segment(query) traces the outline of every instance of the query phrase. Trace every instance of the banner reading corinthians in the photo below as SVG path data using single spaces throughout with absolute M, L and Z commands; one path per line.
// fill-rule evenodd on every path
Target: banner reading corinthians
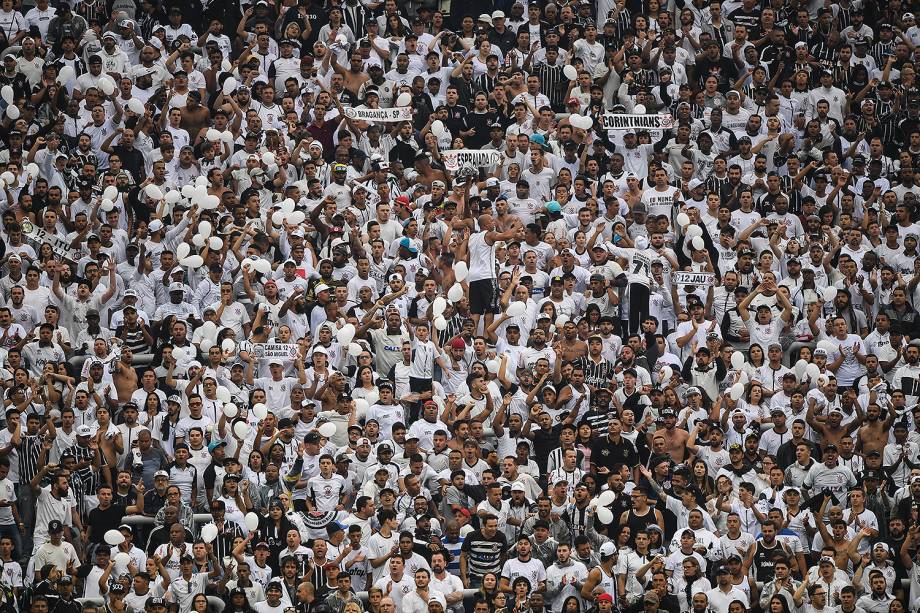
M 622 114 L 604 113 L 601 118 L 601 128 L 608 130 L 634 130 L 638 129 L 659 130 L 669 129 L 673 127 L 673 117 L 669 114 L 656 114 L 652 115 L 640 114 Z

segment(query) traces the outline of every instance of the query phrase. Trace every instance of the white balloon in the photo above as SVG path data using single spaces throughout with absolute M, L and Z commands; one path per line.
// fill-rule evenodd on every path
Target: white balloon
M 813 382 L 820 376 L 820 368 L 816 364 L 812 363 L 806 367 L 805 372 L 805 376 Z
M 236 90 L 238 85 L 236 79 L 233 77 L 228 77 L 224 82 L 222 86 L 222 92 L 225 96 L 229 96 Z
M 125 552 L 121 551 L 112 558 L 116 565 L 124 567 L 131 563 L 132 559 L 130 555 Z
M 4 85 L 0 90 L 0 96 L 3 100 L 9 104 L 13 104 L 14 100 L 14 91 L 11 85 Z
M 566 78 L 571 81 L 576 80 L 578 75 L 577 70 L 574 66 L 570 65 L 565 65 L 563 69 L 563 73 Z
M 521 315 L 526 311 L 526 305 L 521 301 L 515 301 L 510 304 L 506 310 L 506 314 L 510 317 L 516 317 Z
M 194 195 L 194 191 L 195 187 L 191 184 L 187 184 L 182 187 L 180 191 L 182 196 L 187 199 L 191 199 Z
M 123 534 L 119 530 L 113 529 L 107 531 L 104 535 L 105 542 L 112 546 L 116 546 L 124 542 L 125 538 Z
M 296 204 L 293 199 L 289 198 L 285 198 L 280 204 L 280 208 L 287 213 L 293 212 L 296 206 Z
M 661 371 L 659 381 L 663 383 L 669 382 L 673 375 L 673 369 L 669 366 L 664 366 Z
M 145 195 L 149 198 L 153 200 L 162 200 L 164 196 L 161 189 L 157 186 L 153 184 L 149 184 L 145 189 Z
M 489 373 L 494 374 L 498 374 L 500 365 L 497 360 L 491 359 L 486 362 L 486 366 Z
M 249 434 L 250 430 L 249 424 L 245 420 L 241 420 L 236 422 L 233 426 L 233 431 L 238 439 L 245 440 Z
M 744 386 L 740 383 L 736 383 L 732 385 L 729 391 L 729 395 L 732 400 L 735 401 L 739 400 L 742 396 L 744 392 Z
M 282 224 L 286 217 L 286 213 L 282 210 L 278 210 L 273 213 L 271 217 L 272 223 L 277 226 Z
M 211 251 L 220 251 L 224 244 L 222 239 L 215 236 L 208 239 L 208 246 Z
M 186 351 L 181 347 L 174 347 L 171 353 L 172 357 L 177 363 L 183 361 L 186 356 Z
M 294 211 L 288 215 L 287 219 L 287 223 L 294 225 L 298 225 L 302 223 L 306 218 L 305 212 L 300 211 Z
M 176 250 L 176 255 L 179 260 L 186 258 L 189 254 L 191 249 L 187 243 L 180 243 Z
M 330 438 L 336 434 L 337 430 L 336 424 L 331 422 L 327 422 L 317 427 L 320 435 L 326 438 Z
M 447 322 L 443 316 L 444 315 L 439 315 L 434 318 L 433 324 L 437 331 L 444 331 L 447 327 Z
M 354 337 L 356 332 L 355 326 L 350 323 L 346 323 L 342 328 L 338 330 L 336 337 L 340 345 L 348 345 Z
M 182 265 L 189 268 L 196 269 L 203 265 L 203 258 L 198 254 L 187 257 Z
M 702 228 L 697 225 L 692 225 L 687 228 L 686 232 L 686 236 L 691 239 L 702 236 L 703 232 Z
M 236 349 L 236 343 L 231 339 L 227 338 L 222 341 L 221 345 L 221 349 L 223 353 L 233 353 Z
M 110 96 L 114 93 L 115 89 L 115 84 L 111 79 L 107 78 L 103 78 L 99 80 L 99 87 L 102 91 L 105 96 Z
M 739 351 L 734 351 L 731 356 L 730 360 L 731 366 L 735 369 L 740 369 L 744 365 L 745 361 L 744 355 Z
M 267 151 L 262 154 L 261 159 L 264 164 L 268 166 L 269 165 L 275 164 L 275 158 L 274 154 L 269 151 Z
M 469 271 L 468 264 L 464 261 L 458 261 L 453 264 L 453 269 L 455 276 L 456 282 L 459 283 L 463 282 L 468 277 Z
M 65 65 L 60 70 L 57 78 L 57 82 L 61 84 L 65 84 L 69 83 L 71 79 L 73 79 L 75 73 L 73 67 L 69 65 Z
M 690 222 L 689 216 L 685 213 L 681 212 L 676 217 L 676 223 L 679 228 L 682 228 L 688 225 Z
M 198 225 L 198 233 L 206 237 L 210 236 L 212 230 L 212 226 L 210 222 L 206 221 L 201 221 Z
M 818 342 L 815 348 L 820 348 L 825 350 L 829 356 L 839 351 L 838 345 L 831 341 L 826 339 Z
M 701 250 L 705 248 L 705 244 L 701 236 L 697 236 L 691 239 L 691 246 L 696 250 Z
M 837 288 L 834 286 L 827 286 L 822 292 L 822 297 L 825 302 L 832 302 L 836 298 L 837 292 Z
M 164 199 L 166 203 L 171 204 L 175 204 L 181 200 L 181 192 L 174 190 L 170 190 L 164 195 Z
M 363 347 L 359 344 L 355 342 L 348 343 L 348 354 L 355 356 L 360 355 L 363 351 Z
M 379 399 L 379 391 L 375 388 L 366 393 L 366 399 L 369 405 L 373 405 L 377 403 Z
M 570 125 L 576 128 L 580 127 L 582 116 L 576 113 L 572 113 L 568 118 Z
M 259 516 L 253 512 L 248 512 L 244 518 L 244 522 L 247 528 L 250 532 L 254 531 L 258 529 L 259 523 Z
M 203 338 L 199 343 L 199 347 L 202 353 L 208 353 L 210 349 L 215 344 L 213 340 L 209 338 Z
M 456 283 L 450 287 L 447 294 L 447 298 L 453 303 L 455 303 L 462 299 L 464 295 L 464 291 L 462 287 L 459 283 Z
M 103 212 L 108 212 L 114 209 L 115 207 L 114 203 L 109 199 L 103 198 L 101 202 L 100 207 Z
M 26 166 L 26 172 L 33 178 L 38 176 L 40 171 L 39 166 L 35 163 L 31 163 Z
M 366 413 L 366 412 L 369 407 L 368 401 L 364 398 L 355 399 L 355 409 L 358 414 L 362 413 Z
M 399 94 L 396 100 L 395 107 L 406 107 L 410 104 L 412 99 L 410 94 L 406 92 Z
M 555 322 L 554 322 L 557 328 L 561 329 L 570 319 L 568 315 L 563 313 L 558 316 Z
M 144 103 L 140 100 L 136 98 L 133 98 L 128 101 L 127 106 L 128 110 L 135 114 L 140 115 L 145 112 L 145 108 Z
M 607 506 L 613 503 L 616 498 L 616 494 L 610 490 L 602 491 L 597 498 L 598 506 Z
M 445 133 L 446 129 L 442 121 L 436 119 L 432 124 L 430 129 L 433 134 L 438 138 L 442 137 Z
M 204 525 L 201 529 L 200 534 L 201 539 L 206 543 L 210 543 L 216 539 L 218 535 L 218 528 L 212 523 Z
M 265 404 L 261 403 L 255 403 L 252 408 L 252 412 L 253 416 L 260 420 L 265 418 L 268 412 Z
M 257 272 L 263 274 L 267 274 L 271 269 L 271 264 L 266 260 L 259 258 L 253 266 Z
M 204 209 L 215 209 L 219 206 L 220 202 L 220 197 L 213 195 L 209 195 L 201 200 L 200 207 Z
M 794 366 L 794 371 L 797 379 L 800 381 L 802 380 L 806 370 L 809 363 L 803 359 L 799 359 Z
M 233 143 L 234 137 L 233 133 L 229 131 L 224 131 L 221 135 L 221 142 L 228 145 Z
M 223 403 L 228 403 L 232 400 L 232 395 L 229 389 L 224 386 L 219 386 L 216 390 L 215 397 Z
M 216 142 L 220 140 L 221 132 L 213 128 L 209 128 L 206 132 L 206 139 L 211 142 Z
M 203 247 L 207 239 L 201 234 L 197 234 L 193 236 L 192 241 L 195 246 L 199 248 Z
M 234 418 L 238 415 L 239 411 L 238 407 L 232 403 L 226 403 L 223 408 L 223 413 L 226 417 L 230 419 Z
M 436 317 L 442 315 L 445 310 L 447 305 L 447 301 L 443 297 L 439 296 L 435 298 L 432 304 L 432 314 Z
M 103 193 L 103 197 L 113 201 L 114 202 L 118 197 L 118 191 L 117 187 L 110 185 L 104 189 Z
M 639 105 L 635 105 L 633 110 L 633 114 L 644 114 L 648 111 L 644 105 L 638 104 Z
M 613 514 L 611 510 L 607 508 L 602 506 L 598 506 L 596 512 L 596 516 L 599 522 L 606 525 L 612 523 L 613 519 Z
M 11 185 L 15 181 L 15 177 L 11 171 L 4 171 L 0 176 L 7 185 Z
M 749 383 L 749 378 L 747 372 L 743 371 L 742 370 L 739 374 L 738 382 L 742 384 L 743 385 L 747 385 L 745 384 Z

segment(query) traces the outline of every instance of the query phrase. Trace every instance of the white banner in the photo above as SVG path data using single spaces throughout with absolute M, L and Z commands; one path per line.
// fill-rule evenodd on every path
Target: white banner
M 295 344 L 267 343 L 252 344 L 252 354 L 255 358 L 260 359 L 278 358 L 291 361 L 296 360 L 299 356 L 299 346 Z
M 601 125 L 603 129 L 610 130 L 636 130 L 640 129 L 655 130 L 659 130 L 670 129 L 674 124 L 673 117 L 669 114 L 657 114 L 653 115 L 637 114 L 621 114 L 605 113 L 601 118 Z
M 476 167 L 481 167 L 501 164 L 503 160 L 503 153 L 497 150 L 451 150 L 443 151 L 441 155 L 446 169 L 453 172 L 459 170 L 464 164 L 470 164 Z
M 83 258 L 85 254 L 82 250 L 74 249 L 70 247 L 71 242 L 59 236 L 51 235 L 41 228 L 28 221 L 23 221 L 21 224 L 22 231 L 26 239 L 33 244 L 37 253 L 43 243 L 48 243 L 51 247 L 53 251 L 58 257 L 76 262 Z
M 698 273 L 682 271 L 675 271 L 673 278 L 674 283 L 680 286 L 692 285 L 707 288 L 713 283 L 715 275 L 712 273 Z
M 361 108 L 349 108 L 344 108 L 346 117 L 354 120 L 376 122 L 395 122 L 412 120 L 412 111 L 411 107 L 397 107 L 381 109 Z

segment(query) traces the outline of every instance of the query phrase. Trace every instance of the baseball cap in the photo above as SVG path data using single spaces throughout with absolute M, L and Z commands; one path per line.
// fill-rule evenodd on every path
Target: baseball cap
M 608 541 L 601 545 L 599 552 L 602 557 L 609 557 L 614 555 L 617 551 L 616 546 L 612 542 Z

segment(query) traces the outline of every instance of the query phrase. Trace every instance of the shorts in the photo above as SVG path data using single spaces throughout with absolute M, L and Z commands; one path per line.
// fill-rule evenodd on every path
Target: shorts
M 479 315 L 490 314 L 495 314 L 501 312 L 498 303 L 498 287 L 495 279 L 484 279 L 480 280 L 469 282 L 469 309 L 471 313 Z
M 410 391 L 414 393 L 423 393 L 433 390 L 432 380 L 412 377 L 409 377 L 409 383 Z

